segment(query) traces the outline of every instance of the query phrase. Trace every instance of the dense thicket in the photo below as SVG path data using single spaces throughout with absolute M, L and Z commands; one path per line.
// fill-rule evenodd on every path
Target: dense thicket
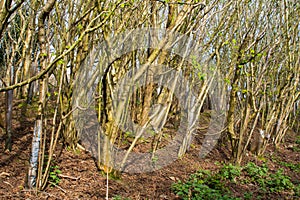
M 38 109 L 36 113 L 35 136 L 39 138 L 39 162 L 37 188 L 44 188 L 48 176 L 50 163 L 58 138 L 62 137 L 65 143 L 73 148 L 77 148 L 83 130 L 74 126 L 83 123 L 75 119 L 73 113 L 91 108 L 96 114 L 96 121 L 103 127 L 102 132 L 94 136 L 98 140 L 99 147 L 91 148 L 99 158 L 99 168 L 112 172 L 111 143 L 130 152 L 134 146 L 141 138 L 138 133 L 129 140 L 130 133 L 119 129 L 120 123 L 128 111 L 134 123 L 144 128 L 151 122 L 153 127 L 161 127 L 169 121 L 179 121 L 182 106 L 172 90 L 164 88 L 154 81 L 157 72 L 152 69 L 152 64 L 168 66 L 181 72 L 191 85 L 196 88 L 196 94 L 201 97 L 193 104 L 199 112 L 202 107 L 221 110 L 225 123 L 218 135 L 226 136 L 230 142 L 229 148 L 234 162 L 240 163 L 253 139 L 258 143 L 255 147 L 255 153 L 263 154 L 267 144 L 279 145 L 287 132 L 292 129 L 299 133 L 300 105 L 300 41 L 300 3 L 295 0 L 271 1 L 257 1 L 249 0 L 227 1 L 220 0 L 208 1 L 200 1 L 190 0 L 186 1 L 166 0 L 141 1 L 137 0 L 85 1 L 81 0 L 71 1 L 48 0 L 48 1 L 7 0 L 0 3 L 0 92 L 6 98 L 5 121 L 1 126 L 6 130 L 6 148 L 11 150 L 12 125 L 12 99 L 26 99 L 26 104 L 38 102 Z M 99 71 L 103 70 L 102 80 L 94 80 L 95 85 L 93 96 L 94 104 L 82 108 L 74 106 L 75 79 L 82 75 L 82 69 L 88 65 L 86 59 L 100 44 L 100 53 L 106 56 L 99 64 Z M 160 33 L 153 37 L 144 36 L 159 41 L 149 41 L 151 48 L 138 48 L 139 43 L 132 42 L 132 46 L 124 53 L 116 58 L 110 51 L 116 47 L 110 38 L 124 37 L 124 31 L 154 27 Z M 139 76 L 148 83 L 145 87 L 140 86 L 126 99 L 126 103 L 114 104 L 119 81 L 130 71 L 143 68 L 143 76 Z M 152 160 L 163 141 L 161 131 L 158 130 L 149 147 L 152 153 Z M 178 156 L 182 156 L 189 146 L 192 135 L 188 133 L 183 139 Z M 188 42 L 192 51 L 186 51 L 186 57 L 172 52 L 176 45 L 185 47 Z M 164 106 L 157 112 L 165 115 L 156 118 L 158 122 L 154 123 L 151 116 L 154 104 Z M 211 74 L 220 74 L 220 85 L 212 84 Z M 213 86 L 219 88 L 219 92 L 211 93 L 207 91 Z M 101 63 L 109 63 L 109 67 L 101 69 Z M 199 114 L 197 111 L 192 121 L 196 121 Z M 121 164 L 126 163 L 126 153 Z M 174 78 L 174 88 L 178 87 L 176 83 Z M 119 141 L 128 141 L 127 145 Z M 181 35 L 185 40 L 178 40 Z M 49 136 L 50 141 L 44 139 Z

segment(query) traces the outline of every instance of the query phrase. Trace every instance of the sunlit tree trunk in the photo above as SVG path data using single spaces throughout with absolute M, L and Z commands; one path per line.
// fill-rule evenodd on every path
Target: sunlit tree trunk
M 43 170 L 43 166 L 45 161 L 46 141 L 47 134 L 46 127 L 46 123 L 47 119 L 45 116 L 45 107 L 48 88 L 48 76 L 46 75 L 43 79 L 39 81 L 39 104 L 37 116 L 34 129 L 34 134 L 32 146 L 37 148 L 32 150 L 32 157 L 36 157 L 38 153 L 38 168 L 36 169 L 37 164 L 35 159 L 32 159 L 31 167 L 29 170 L 29 176 L 31 180 L 29 180 L 29 187 L 36 187 L 36 189 L 40 189 L 43 185 L 42 180 Z M 45 70 L 47 65 L 49 61 L 50 56 L 48 54 L 47 45 L 46 26 L 45 22 L 51 11 L 56 1 L 57 0 L 50 0 L 43 6 L 42 11 L 39 15 L 38 20 L 38 38 L 40 49 L 40 57 L 41 71 Z

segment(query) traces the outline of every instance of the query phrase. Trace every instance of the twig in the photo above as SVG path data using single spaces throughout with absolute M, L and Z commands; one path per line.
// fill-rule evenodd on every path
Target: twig
M 77 147 L 83 151 L 87 151 L 83 146 L 78 143 L 77 142 Z
M 3 176 L 10 176 L 10 174 L 5 172 L 1 172 L 0 177 Z
M 68 178 L 73 180 L 77 180 L 80 179 L 80 175 L 79 177 L 74 177 L 66 175 L 60 174 L 58 174 L 59 177 L 64 178 Z
M 7 184 L 13 188 L 13 185 L 6 181 L 3 181 L 3 183 Z
M 163 0 L 155 0 L 164 4 L 171 4 L 186 5 L 190 5 L 195 7 L 200 6 L 204 7 L 207 6 L 203 3 L 202 2 L 196 3 L 181 2 L 171 2 Z
M 109 174 L 107 169 L 106 176 L 106 200 L 110 199 L 109 198 Z
M 56 184 L 52 182 L 49 182 L 50 184 L 56 187 L 62 191 L 62 192 L 66 193 L 66 191 L 62 188 Z

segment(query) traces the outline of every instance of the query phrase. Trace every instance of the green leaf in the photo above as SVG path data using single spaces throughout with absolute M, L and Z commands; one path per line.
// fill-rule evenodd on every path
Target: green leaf
M 229 80 L 231 79 L 225 78 L 224 81 L 228 84 L 230 84 L 231 81 Z
M 47 53 L 43 53 L 39 55 L 42 57 L 46 57 L 47 55 Z
M 79 30 L 83 29 L 83 26 L 80 24 L 78 24 L 77 29 Z
M 60 65 L 64 64 L 64 60 L 62 59 L 60 59 L 57 63 Z

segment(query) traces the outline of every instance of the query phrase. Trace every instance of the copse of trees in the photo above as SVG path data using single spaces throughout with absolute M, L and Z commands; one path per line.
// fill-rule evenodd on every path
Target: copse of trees
M 99 81 L 95 100 L 97 104 L 94 109 L 97 113 L 98 120 L 111 143 L 117 144 L 119 139 L 126 138 L 112 117 L 113 113 L 113 91 L 120 79 L 130 70 L 142 63 L 156 63 L 180 68 L 184 73 L 186 78 L 193 76 L 195 84 L 200 82 L 199 92 L 206 99 L 209 80 L 205 78 L 205 73 L 196 76 L 192 73 L 196 67 L 203 69 L 214 62 L 214 69 L 224 76 L 224 93 L 220 93 L 220 98 L 228 99 L 225 113 L 226 125 L 220 134 L 228 138 L 233 162 L 240 164 L 253 138 L 260 129 L 264 141 L 256 153 L 263 154 L 268 144 L 280 145 L 289 128 L 299 132 L 300 72 L 300 28 L 299 24 L 300 12 L 300 3 L 295 0 L 271 1 L 254 1 L 250 0 L 226 1 L 219 0 L 209 1 L 188 1 L 166 0 L 142 1 L 138 0 L 88 1 L 69 1 L 49 0 L 45 2 L 34 0 L 1 1 L 0 6 L 0 91 L 6 99 L 5 117 L 6 149 L 12 149 L 12 111 L 14 99 L 26 99 L 27 104 L 38 102 L 34 138 L 38 137 L 40 142 L 36 150 L 40 152 L 38 160 L 39 168 L 31 168 L 29 174 L 38 173 L 37 182 L 30 185 L 41 189 L 45 188 L 49 173 L 50 163 L 59 137 L 63 138 L 65 144 L 75 149 L 78 145 L 80 133 L 75 127 L 72 102 L 75 81 L 87 56 L 99 44 L 105 44 L 104 54 L 110 59 L 111 44 L 109 39 L 112 34 L 116 37 L 125 31 L 147 27 L 177 32 L 192 38 L 195 51 L 203 57 L 201 64 L 184 62 L 184 58 L 179 57 L 173 53 L 163 49 L 137 49 L 111 62 L 111 66 L 106 73 L 103 81 Z M 121 110 L 125 113 L 130 109 L 132 119 L 142 126 L 149 122 L 149 114 L 153 101 L 161 103 L 168 98 L 167 113 L 176 113 L 179 108 L 172 92 L 162 88 L 160 93 L 157 92 L 158 86 L 153 83 L 153 73 L 150 67 L 145 78 L 149 85 L 137 89 L 129 99 L 130 103 Z M 99 168 L 111 172 L 109 150 L 102 146 L 103 152 L 98 154 Z M 153 153 L 158 148 L 161 141 L 161 134 L 152 141 Z M 187 145 L 182 145 L 181 156 L 187 149 Z M 48 104 L 51 94 L 54 98 L 55 103 Z M 44 159 L 46 154 L 49 159 Z M 44 139 L 48 137 L 50 141 Z

